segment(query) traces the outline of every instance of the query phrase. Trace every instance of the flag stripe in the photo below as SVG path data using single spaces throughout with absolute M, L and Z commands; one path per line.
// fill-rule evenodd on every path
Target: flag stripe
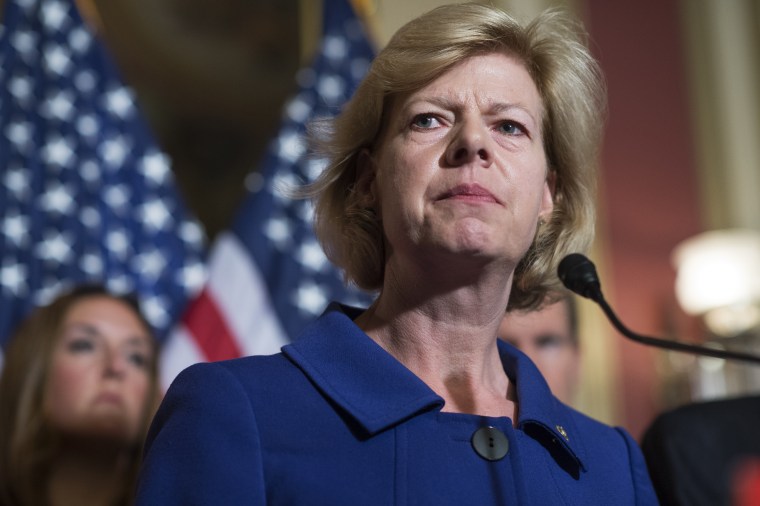
M 215 242 L 209 266 L 210 274 L 208 286 L 226 320 L 228 326 L 244 354 L 269 354 L 278 352 L 280 347 L 289 341 L 276 316 L 260 271 L 235 233 L 223 233 Z
M 195 340 L 188 332 L 187 328 L 180 323 L 173 331 L 170 337 L 165 344 L 161 351 L 159 372 L 161 376 L 161 385 L 165 388 L 167 388 L 179 372 L 187 366 L 195 363 L 207 361 L 202 351 L 197 345 Z
M 204 289 L 188 308 L 185 324 L 192 334 L 206 357 L 211 361 L 228 359 L 241 356 L 241 351 L 227 325 L 213 297 L 209 294 L 208 289 Z
M 207 286 L 202 297 L 215 300 L 218 313 L 213 321 L 220 328 L 212 329 L 203 319 L 191 328 L 185 325 L 170 339 L 177 340 L 176 350 L 197 350 L 213 361 L 211 341 L 219 335 L 233 339 L 243 354 L 269 354 L 278 352 L 281 346 L 297 338 L 304 326 L 320 314 L 332 299 L 354 305 L 368 305 L 372 297 L 344 285 L 340 271 L 326 259 L 315 237 L 312 224 L 313 212 L 310 201 L 290 198 L 281 188 L 292 188 L 313 180 L 324 167 L 324 161 L 309 158 L 305 135 L 306 125 L 313 119 L 334 116 L 350 97 L 366 73 L 375 52 L 348 0 L 331 0 L 323 3 L 324 32 L 320 46 L 311 66 L 298 73 L 298 92 L 286 104 L 279 133 L 271 143 L 259 171 L 261 184 L 251 189 L 229 231 L 216 240 L 212 249 Z M 162 366 L 166 371 L 165 382 L 183 367 L 175 357 L 165 356 Z M 194 339 L 195 343 L 180 342 L 187 339 Z M 185 322 L 195 321 L 190 316 Z

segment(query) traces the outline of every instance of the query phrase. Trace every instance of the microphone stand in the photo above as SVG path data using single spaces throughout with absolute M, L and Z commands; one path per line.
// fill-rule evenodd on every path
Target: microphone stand
M 632 340 L 640 343 L 682 352 L 687 352 L 724 359 L 730 359 L 746 361 L 760 364 L 760 356 L 758 356 L 746 353 L 715 349 L 707 347 L 695 345 L 637 334 L 625 327 L 615 314 L 604 298 L 600 296 L 600 300 L 594 299 L 599 305 L 615 328 L 624 336 Z
M 574 253 L 565 257 L 560 263 L 558 270 L 558 276 L 566 287 L 577 294 L 595 301 L 602 309 L 609 320 L 618 331 L 626 338 L 644 344 L 676 351 L 691 353 L 723 359 L 731 359 L 760 364 L 760 356 L 748 353 L 716 349 L 637 334 L 626 327 L 618 318 L 603 296 L 599 279 L 594 264 L 582 254 Z

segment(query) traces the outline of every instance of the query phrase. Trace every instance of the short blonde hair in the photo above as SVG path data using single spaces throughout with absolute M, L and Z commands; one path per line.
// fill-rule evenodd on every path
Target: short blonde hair
M 439 7 L 413 20 L 401 28 L 374 60 L 368 74 L 340 115 L 329 124 L 329 132 L 316 142 L 328 161 L 328 167 L 307 191 L 315 200 L 315 231 L 329 259 L 345 271 L 346 280 L 366 290 L 380 290 L 383 282 L 385 263 L 382 225 L 367 202 L 367 195 L 358 186 L 358 159 L 362 150 L 371 150 L 381 133 L 393 98 L 419 90 L 464 60 L 473 56 L 497 52 L 515 57 L 525 65 L 541 96 L 544 109 L 542 121 L 543 142 L 550 170 L 556 179 L 553 213 L 548 221 L 540 224 L 534 242 L 516 268 L 509 304 L 509 309 L 529 309 L 540 305 L 547 292 L 558 287 L 556 266 L 566 254 L 586 250 L 593 238 L 595 215 L 595 169 L 606 107 L 605 85 L 599 67 L 587 48 L 585 33 L 579 24 L 558 10 L 546 11 L 524 27 L 500 9 L 477 4 L 456 4 Z

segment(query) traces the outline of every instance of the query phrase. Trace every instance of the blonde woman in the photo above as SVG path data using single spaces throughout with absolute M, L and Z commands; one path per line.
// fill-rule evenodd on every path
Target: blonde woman
M 557 401 L 533 362 L 496 336 L 505 308 L 535 308 L 557 284 L 556 266 L 566 253 L 585 249 L 593 229 L 593 170 L 605 101 L 599 69 L 585 47 L 577 25 L 550 11 L 524 27 L 499 9 L 473 4 L 440 7 L 403 26 L 375 60 L 367 77 L 328 133 L 325 149 L 332 162 L 310 192 L 316 197 L 316 230 L 327 253 L 353 283 L 380 294 L 369 309 L 332 305 L 300 338 L 276 355 L 194 366 L 184 371 L 170 388 L 149 433 L 138 493 L 139 504 L 407 505 L 601 504 L 629 505 L 657 503 L 641 454 L 629 434 L 589 419 Z

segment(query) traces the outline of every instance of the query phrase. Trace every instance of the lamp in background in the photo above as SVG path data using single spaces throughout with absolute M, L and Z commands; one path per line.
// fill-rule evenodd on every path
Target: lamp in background
M 685 240 L 674 249 L 673 258 L 677 273 L 675 290 L 678 301 L 685 312 L 702 317 L 706 325 L 715 335 L 726 337 L 740 335 L 760 325 L 760 232 L 748 229 L 728 229 L 706 232 Z

